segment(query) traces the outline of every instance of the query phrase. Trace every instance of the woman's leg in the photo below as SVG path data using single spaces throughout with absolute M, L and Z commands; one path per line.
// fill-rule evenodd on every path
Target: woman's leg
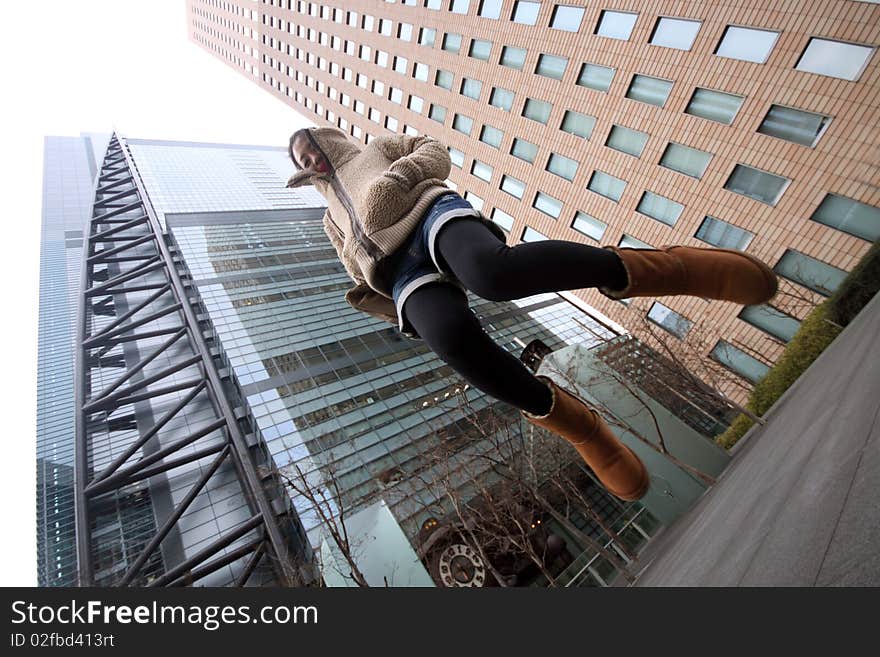
M 545 240 L 520 244 L 511 247 L 501 241 L 478 219 L 464 217 L 450 221 L 441 228 L 436 238 L 435 248 L 439 259 L 444 262 L 467 288 L 484 299 L 496 301 L 512 300 L 540 293 L 595 287 L 605 287 L 616 291 L 627 286 L 627 274 L 619 257 L 612 251 L 583 244 L 561 240 Z
M 418 288 L 406 299 L 403 310 L 407 319 L 430 348 L 473 386 L 495 398 L 537 415 L 544 415 L 549 411 L 553 394 L 522 362 L 491 339 L 469 307 L 467 299 L 460 289 L 447 282 L 433 282 Z

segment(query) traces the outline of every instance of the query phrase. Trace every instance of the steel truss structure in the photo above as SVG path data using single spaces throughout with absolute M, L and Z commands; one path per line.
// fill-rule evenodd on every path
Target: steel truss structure
M 83 256 L 82 280 L 77 331 L 75 384 L 76 424 L 76 516 L 79 583 L 83 586 L 180 586 L 207 582 L 235 585 L 306 585 L 315 580 L 311 550 L 288 495 L 274 471 L 271 458 L 240 396 L 232 373 L 179 253 L 159 222 L 124 140 L 113 134 L 96 183 L 92 214 Z M 217 530 L 191 536 L 207 523 Z M 212 524 L 203 522 L 206 507 L 211 509 Z M 238 513 L 217 517 L 237 504 Z

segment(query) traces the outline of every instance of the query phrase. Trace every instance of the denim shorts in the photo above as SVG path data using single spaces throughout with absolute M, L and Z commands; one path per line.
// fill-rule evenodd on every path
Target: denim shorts
M 392 283 L 392 294 L 398 316 L 399 330 L 405 335 L 419 339 L 417 333 L 410 323 L 404 320 L 403 307 L 406 300 L 417 288 L 434 281 L 447 281 L 459 287 L 466 296 L 467 290 L 450 269 L 441 266 L 436 249 L 436 239 L 441 227 L 451 220 L 465 216 L 481 216 L 479 212 L 474 208 L 456 192 L 450 192 L 437 198 L 426 211 L 412 233 L 396 252 L 391 255 L 392 263 L 388 278 Z

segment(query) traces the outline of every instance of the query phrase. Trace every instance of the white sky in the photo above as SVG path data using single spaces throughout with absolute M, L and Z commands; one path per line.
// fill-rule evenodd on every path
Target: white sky
M 313 123 L 187 39 L 184 0 L 151 0 L 142 3 L 123 0 L 42 0 L 38 2 L 11 2 L 3 5 L 4 33 L 0 41 L 2 73 L 2 181 L 5 254 L 0 261 L 5 321 L 0 322 L 0 347 L 4 372 L 0 376 L 0 395 L 5 407 L 2 432 L 4 465 L 0 479 L 0 512 L 4 521 L 4 539 L 0 562 L 0 586 L 36 586 L 35 489 L 36 375 L 39 253 L 42 177 L 42 145 L 44 136 L 76 136 L 83 132 L 117 132 L 129 137 L 286 146 L 290 133 Z

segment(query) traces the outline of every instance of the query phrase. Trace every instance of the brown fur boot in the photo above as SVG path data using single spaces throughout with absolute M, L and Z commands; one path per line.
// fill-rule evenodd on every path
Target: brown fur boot
M 621 258 L 628 276 L 628 286 L 620 291 L 600 287 L 600 292 L 612 299 L 651 296 L 689 295 L 712 299 L 731 301 L 745 305 L 760 304 L 769 301 L 778 291 L 778 279 L 772 269 L 755 257 L 738 250 L 673 246 L 660 249 L 637 249 L 606 246 Z
M 521 409 L 521 413 L 530 423 L 548 430 L 571 443 L 607 490 L 623 500 L 634 501 L 644 496 L 649 486 L 649 475 L 640 458 L 614 435 L 598 413 L 587 406 L 583 400 L 555 384 L 549 377 L 538 375 L 539 379 L 546 383 L 551 390 L 553 398 L 551 409 L 546 415 L 536 416 Z

